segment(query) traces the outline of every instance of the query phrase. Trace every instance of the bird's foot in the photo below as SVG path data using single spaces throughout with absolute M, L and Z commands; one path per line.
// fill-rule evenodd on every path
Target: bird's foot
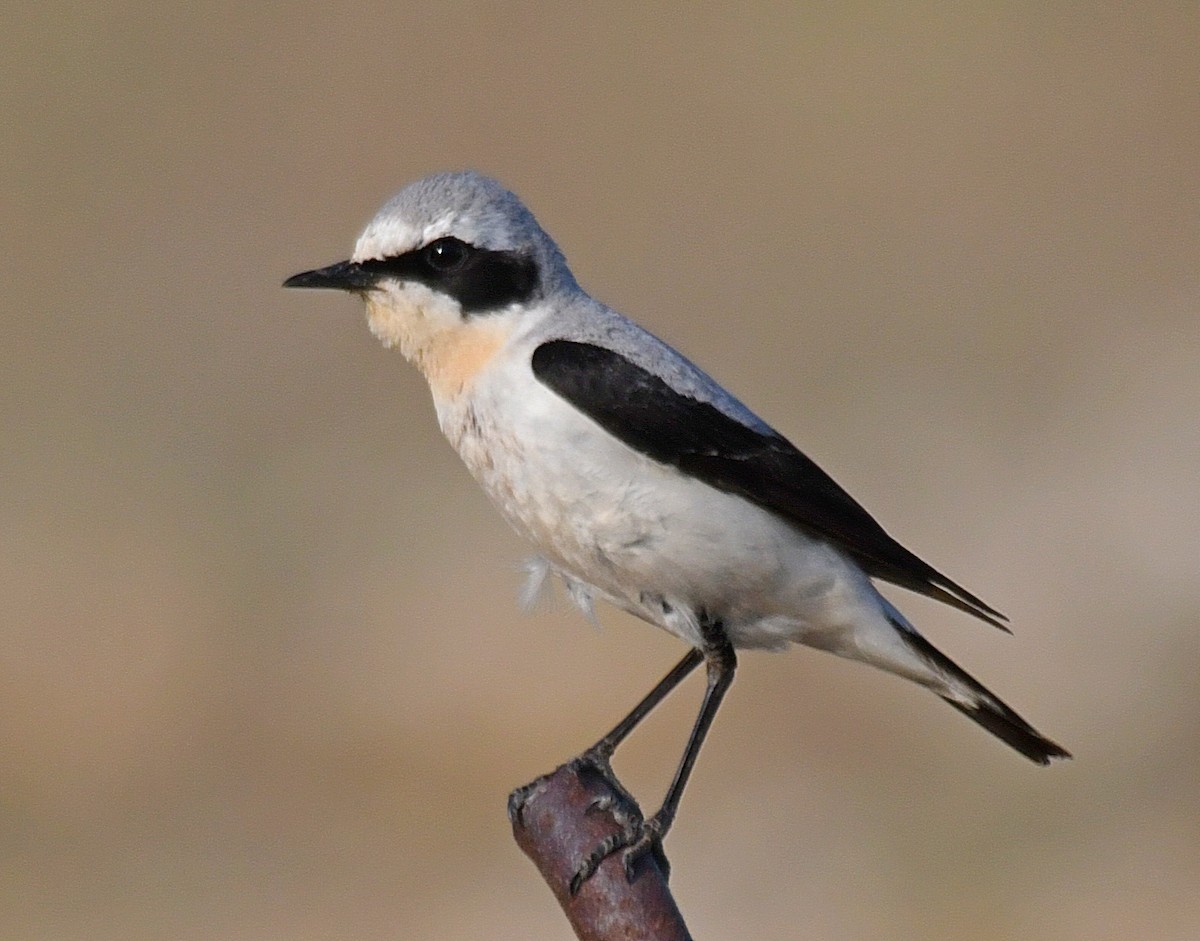
M 599 775 L 608 788 L 609 793 L 600 796 L 592 804 L 588 812 L 608 813 L 621 828 L 596 845 L 575 871 L 569 886 L 571 895 L 575 895 L 608 857 L 622 850 L 622 862 L 627 880 L 632 883 L 636 876 L 638 862 L 650 853 L 665 877 L 669 877 L 670 866 L 662 847 L 662 839 L 670 824 L 661 811 L 645 820 L 637 803 L 613 773 L 607 755 L 587 752 L 572 763 L 580 774 L 587 772 Z
M 524 823 L 523 815 L 527 804 L 556 776 L 566 769 L 584 785 L 592 784 L 591 789 L 602 792 L 588 806 L 588 812 L 598 812 L 611 811 L 614 818 L 624 827 L 626 818 L 642 819 L 640 809 L 631 795 L 616 777 L 606 754 L 596 749 L 591 749 L 561 766 L 510 792 L 507 805 L 510 822 L 520 825 Z M 589 783 L 588 778 L 599 779 Z
M 657 814 L 645 820 L 639 815 L 622 820 L 622 829 L 600 842 L 578 867 L 570 882 L 570 892 L 574 896 L 608 857 L 618 852 L 622 852 L 622 863 L 627 880 L 632 883 L 636 879 L 639 863 L 649 854 L 657 864 L 665 879 L 669 878 L 670 866 L 662 846 L 662 840 L 665 833 L 664 822 Z
M 533 781 L 517 788 L 510 792 L 507 803 L 507 811 L 511 824 L 522 826 L 526 823 L 523 816 L 526 805 L 543 787 L 556 772 L 552 772 L 540 776 Z
M 640 863 L 649 855 L 656 861 L 664 877 L 668 877 L 670 868 L 662 847 L 662 840 L 670 822 L 662 810 L 647 820 L 632 796 L 613 772 L 607 753 L 600 749 L 591 749 L 558 769 L 512 791 L 508 799 L 508 816 L 515 826 L 526 827 L 525 810 L 547 786 L 555 787 L 551 780 L 567 770 L 587 792 L 594 796 L 584 809 L 585 814 L 606 814 L 619 829 L 599 842 L 578 865 L 569 881 L 569 892 L 573 897 L 596 872 L 607 858 L 623 850 L 622 862 L 627 880 L 633 882 L 637 875 Z

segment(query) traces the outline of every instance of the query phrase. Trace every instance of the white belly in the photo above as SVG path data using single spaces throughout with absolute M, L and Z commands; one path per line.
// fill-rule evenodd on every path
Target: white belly
M 808 537 L 773 514 L 734 495 L 724 493 L 639 454 L 596 425 L 526 373 L 520 382 L 506 376 L 507 396 L 498 395 L 495 382 L 482 377 L 468 398 L 438 402 L 439 421 L 468 467 L 509 522 L 564 574 L 594 588 L 603 598 L 699 646 L 696 619 L 703 616 L 720 620 L 736 646 L 778 647 L 792 641 L 830 648 L 876 597 L 866 577 L 831 548 Z

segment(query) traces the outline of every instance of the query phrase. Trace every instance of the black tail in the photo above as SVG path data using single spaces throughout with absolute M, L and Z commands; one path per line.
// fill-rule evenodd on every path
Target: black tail
M 1071 758 L 1071 754 L 1057 744 L 1041 735 L 1014 711 L 920 635 L 903 624 L 895 624 L 901 635 L 910 646 L 940 672 L 969 689 L 976 697 L 973 703 L 964 703 L 940 694 L 945 701 L 997 737 L 1031 760 L 1042 765 L 1048 765 L 1053 758 Z

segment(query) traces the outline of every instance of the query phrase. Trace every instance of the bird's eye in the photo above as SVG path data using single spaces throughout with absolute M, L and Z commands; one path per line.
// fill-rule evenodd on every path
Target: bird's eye
M 451 271 L 459 267 L 464 263 L 470 252 L 470 246 L 460 240 L 450 237 L 437 240 L 426 248 L 425 253 L 428 264 L 435 270 L 445 272 Z

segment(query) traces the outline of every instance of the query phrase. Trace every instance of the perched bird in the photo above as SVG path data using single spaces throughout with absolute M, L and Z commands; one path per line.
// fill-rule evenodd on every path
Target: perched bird
M 471 171 L 432 175 L 409 185 L 383 206 L 359 238 L 351 259 L 289 278 L 286 287 L 339 289 L 363 296 L 371 332 L 416 365 L 429 383 L 441 429 L 500 512 L 529 541 L 586 612 L 601 599 L 671 633 L 689 645 L 689 652 L 629 716 L 584 755 L 611 775 L 607 759 L 638 722 L 701 662 L 707 667 L 707 683 L 700 712 L 661 808 L 582 861 L 573 888 L 587 878 L 605 856 L 624 847 L 626 868 L 666 835 L 707 730 L 734 676 L 737 649 L 807 645 L 880 668 L 923 685 L 1035 763 L 1070 757 L 927 641 L 873 585 L 874 578 L 927 595 L 1003 629 L 1003 615 L 903 547 L 818 466 L 679 352 L 586 293 L 577 283 L 558 247 L 519 199 L 497 182 Z

